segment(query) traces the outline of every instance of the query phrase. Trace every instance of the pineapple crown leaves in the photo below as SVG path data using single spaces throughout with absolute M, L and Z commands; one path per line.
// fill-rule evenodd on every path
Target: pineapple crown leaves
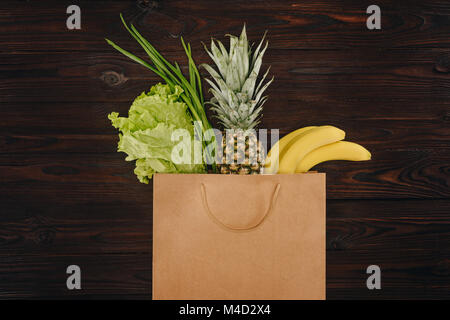
M 244 25 L 240 36 L 227 35 L 230 40 L 229 50 L 226 49 L 222 42 L 217 40 L 211 39 L 211 47 L 210 51 L 204 44 L 206 51 L 213 61 L 218 70 L 206 64 L 202 64 L 213 80 L 205 79 L 211 87 L 210 91 L 214 96 L 208 103 L 216 114 L 215 116 L 225 128 L 240 129 L 253 129 L 259 124 L 263 105 L 267 100 L 267 96 L 263 96 L 263 93 L 272 82 L 274 77 L 266 82 L 265 81 L 270 69 L 270 66 L 258 82 L 258 77 L 262 64 L 262 59 L 269 43 L 265 40 L 267 30 L 255 50 L 253 52 L 253 45 L 249 44 L 246 32 L 246 26 Z

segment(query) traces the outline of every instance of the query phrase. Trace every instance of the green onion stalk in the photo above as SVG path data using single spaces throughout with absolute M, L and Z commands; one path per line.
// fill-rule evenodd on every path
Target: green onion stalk
M 202 124 L 201 129 L 195 126 L 195 130 L 199 135 L 200 131 L 207 139 L 211 139 L 212 145 L 216 142 L 214 135 L 210 136 L 206 136 L 206 131 L 213 128 L 207 118 L 204 106 L 204 100 L 202 90 L 201 78 L 192 56 L 190 43 L 185 43 L 181 36 L 181 43 L 188 59 L 189 71 L 189 82 L 184 76 L 177 62 L 173 65 L 164 58 L 138 31 L 132 23 L 129 27 L 120 13 L 121 20 L 127 31 L 132 35 L 145 51 L 149 57 L 153 65 L 125 50 L 121 48 L 109 39 L 105 39 L 111 46 L 132 60 L 149 69 L 162 78 L 170 87 L 173 91 L 175 85 L 179 85 L 184 91 L 180 96 L 188 108 L 194 120 Z M 203 148 L 207 151 L 206 154 L 208 161 L 212 166 L 213 171 L 215 171 L 215 162 L 206 148 L 206 142 L 202 139 Z

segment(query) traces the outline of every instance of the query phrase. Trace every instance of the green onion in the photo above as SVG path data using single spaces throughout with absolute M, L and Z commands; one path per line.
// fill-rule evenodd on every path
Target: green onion
M 182 100 L 186 103 L 194 121 L 198 121 L 202 123 L 202 129 L 203 133 L 212 128 L 210 123 L 207 118 L 204 106 L 204 99 L 202 89 L 201 78 L 195 63 L 192 57 L 190 44 L 185 42 L 181 37 L 181 43 L 188 59 L 189 73 L 189 82 L 184 76 L 178 64 L 173 65 L 164 58 L 138 31 L 132 23 L 129 27 L 120 13 L 121 21 L 126 29 L 141 46 L 149 57 L 153 65 L 147 62 L 127 51 L 121 48 L 109 39 L 105 39 L 107 43 L 124 55 L 141 65 L 151 70 L 160 77 L 173 89 L 175 85 L 179 85 L 184 91 L 181 96 Z M 215 172 L 215 161 L 208 161 L 212 163 L 212 167 Z M 203 146 L 206 151 L 206 143 L 202 140 Z M 207 154 L 209 160 L 209 154 Z

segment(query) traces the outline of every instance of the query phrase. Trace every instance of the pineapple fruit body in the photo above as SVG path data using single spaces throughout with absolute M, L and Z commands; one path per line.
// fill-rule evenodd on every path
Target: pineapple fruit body
M 257 138 L 257 136 L 254 130 L 250 130 L 250 132 L 245 132 L 241 130 L 236 131 L 232 130 L 227 130 L 222 133 L 221 153 L 219 151 L 218 164 L 219 173 L 224 174 L 238 174 L 242 175 L 251 174 L 258 174 L 262 173 L 264 154 L 264 149 L 261 142 Z

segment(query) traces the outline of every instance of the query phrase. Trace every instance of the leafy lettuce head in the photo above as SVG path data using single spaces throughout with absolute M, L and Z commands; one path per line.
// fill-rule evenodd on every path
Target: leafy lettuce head
M 205 172 L 205 165 L 199 164 L 180 164 L 175 164 L 172 160 L 172 149 L 177 145 L 187 141 L 172 141 L 172 135 L 176 129 L 186 129 L 192 138 L 194 134 L 194 127 L 192 118 L 187 109 L 187 105 L 181 101 L 180 96 L 183 90 L 180 86 L 175 86 L 173 90 L 168 86 L 160 83 L 153 86 L 148 93 L 144 92 L 135 99 L 129 110 L 128 117 L 120 117 L 116 111 L 108 115 L 114 127 L 120 130 L 118 148 L 118 152 L 124 152 L 128 155 L 125 160 L 130 161 L 136 160 L 136 167 L 134 171 L 141 183 L 148 183 L 154 172 L 173 173 L 200 173 Z M 191 140 L 189 146 L 194 146 Z

